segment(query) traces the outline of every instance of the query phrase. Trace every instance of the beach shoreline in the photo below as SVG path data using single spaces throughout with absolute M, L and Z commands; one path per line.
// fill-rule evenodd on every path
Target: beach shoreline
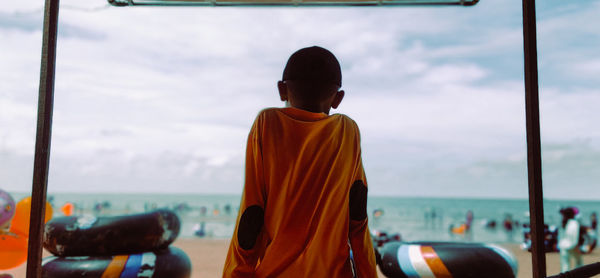
M 222 271 L 229 244 L 229 239 L 193 238 L 180 238 L 172 244 L 181 249 L 187 253 L 192 262 L 192 278 L 213 278 L 222 276 Z M 528 278 L 532 277 L 531 260 L 531 253 L 520 249 L 519 245 L 515 243 L 510 243 L 506 244 L 500 243 L 495 244 L 511 252 L 515 257 L 518 263 L 518 278 Z M 559 274 L 560 269 L 558 253 L 549 253 L 546 255 L 547 275 Z M 26 275 L 26 263 L 17 268 L 7 271 L 0 271 L 0 273 L 6 273 L 11 274 L 16 278 L 24 278 Z M 584 264 L 588 264 L 600 261 L 600 250 L 595 250 L 590 254 L 584 256 Z M 44 250 L 44 257 L 52 255 Z M 380 272 L 380 277 L 384 277 Z

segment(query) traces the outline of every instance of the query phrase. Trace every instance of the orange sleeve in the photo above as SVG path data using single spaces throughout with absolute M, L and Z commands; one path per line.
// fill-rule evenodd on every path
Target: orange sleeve
M 235 228 L 226 259 L 223 273 L 223 277 L 254 277 L 254 273 L 259 259 L 263 255 L 265 247 L 265 233 L 263 228 L 264 222 L 264 212 L 266 200 L 265 179 L 264 180 L 262 153 L 260 138 L 260 122 L 261 118 L 260 115 L 254 123 L 248 137 L 246 153 L 245 178 L 244 189 Z
M 364 277 L 377 277 L 376 263 L 375 254 L 368 226 L 368 216 L 367 216 L 362 220 L 358 220 L 350 219 L 349 239 L 352 250 L 357 273 L 357 277 L 363 278 Z M 363 167 L 361 158 L 359 156 L 359 162 L 355 177 L 354 178 L 355 181 L 360 180 L 366 188 L 367 184 L 366 176 Z M 367 215 L 366 210 L 366 192 L 365 190 L 364 203 L 364 213 Z

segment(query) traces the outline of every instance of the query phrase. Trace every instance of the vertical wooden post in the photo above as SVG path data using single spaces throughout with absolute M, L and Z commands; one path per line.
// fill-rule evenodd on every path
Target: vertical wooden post
M 46 201 L 50 148 L 53 108 L 54 80 L 55 72 L 57 31 L 59 4 L 59 0 L 46 0 L 44 16 L 42 50 L 39 91 L 38 108 L 37 128 L 35 148 L 31 209 L 27 265 L 27 278 L 37 278 L 41 277 L 42 239 L 44 224 L 45 206 Z
M 528 171 L 530 221 L 532 245 L 532 262 L 533 278 L 542 278 L 546 277 L 545 248 L 544 241 L 544 225 L 543 202 L 542 173 L 541 148 L 539 114 L 538 79 L 536 32 L 535 0 L 523 0 L 523 28 L 524 50 L 524 61 L 526 120 Z

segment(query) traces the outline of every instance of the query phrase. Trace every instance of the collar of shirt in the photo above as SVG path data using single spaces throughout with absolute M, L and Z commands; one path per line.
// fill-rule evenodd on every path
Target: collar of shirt
M 299 120 L 310 121 L 315 121 L 327 118 L 329 116 L 323 112 L 317 113 L 312 112 L 292 107 L 285 107 L 287 108 L 282 108 L 281 111 L 285 114 L 291 117 Z

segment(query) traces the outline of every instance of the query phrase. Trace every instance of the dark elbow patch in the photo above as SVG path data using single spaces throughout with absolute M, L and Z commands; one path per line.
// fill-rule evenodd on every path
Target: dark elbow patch
M 362 180 L 356 180 L 353 184 L 350 190 L 349 199 L 350 217 L 353 220 L 361 221 L 367 218 L 367 193 L 368 189 L 364 184 Z
M 249 250 L 253 248 L 259 235 L 264 223 L 264 212 L 262 208 L 258 205 L 254 205 L 247 208 L 242 215 L 238 227 L 237 236 L 238 242 L 241 248 L 245 250 Z

